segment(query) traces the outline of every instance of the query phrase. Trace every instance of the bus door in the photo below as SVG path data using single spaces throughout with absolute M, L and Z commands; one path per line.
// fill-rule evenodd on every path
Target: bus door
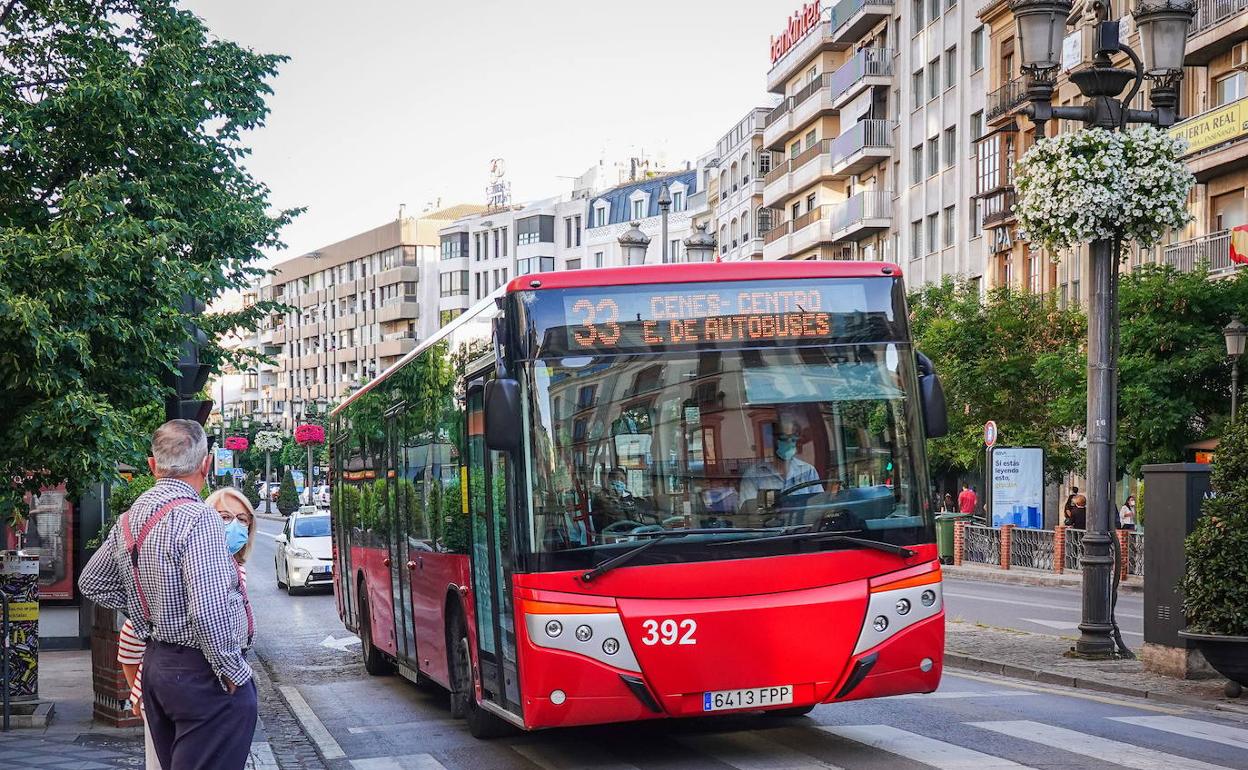
M 339 424 L 335 432 L 336 436 L 330 450 L 331 462 L 330 488 L 331 498 L 332 540 L 337 559 L 333 566 L 340 617 L 348 627 L 357 628 L 356 598 L 352 577 L 355 571 L 352 567 L 350 526 L 345 513 L 343 500 L 346 493 L 346 485 L 343 476 L 350 450 L 348 432 Z
M 403 433 L 406 404 L 401 403 L 385 413 L 387 442 L 386 447 L 386 508 L 389 520 L 389 553 L 391 564 L 390 571 L 397 657 L 414 670 L 418 668 L 413 620 L 410 576 L 415 564 L 410 561 L 408 542 L 408 492 L 411 484 L 401 483 L 407 479 L 407 454 L 404 450 L 405 438 Z
M 484 697 L 517 716 L 521 713 L 512 592 L 513 542 L 508 523 L 508 512 L 511 508 L 512 468 L 508 454 L 487 449 L 484 436 L 483 377 L 470 384 L 467 402 L 469 505 L 472 528 L 471 563 L 480 669 Z

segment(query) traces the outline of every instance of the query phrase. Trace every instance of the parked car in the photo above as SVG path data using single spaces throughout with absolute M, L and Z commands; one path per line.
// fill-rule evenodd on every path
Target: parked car
M 283 532 L 275 537 L 277 548 L 275 559 L 275 570 L 278 586 L 287 590 L 291 594 L 317 587 L 332 587 L 333 576 L 330 519 L 327 513 L 308 513 L 296 512 L 287 519 Z
M 311 502 L 309 499 L 309 492 L 306 487 L 300 494 L 300 502 L 305 505 L 314 504 L 321 508 L 328 508 L 330 504 L 330 498 L 329 487 L 325 485 L 311 487 Z

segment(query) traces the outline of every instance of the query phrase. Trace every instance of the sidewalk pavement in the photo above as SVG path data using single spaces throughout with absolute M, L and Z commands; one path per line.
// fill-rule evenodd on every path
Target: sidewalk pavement
M 1225 679 L 1179 680 L 1147 671 L 1139 659 L 1107 660 L 1086 660 L 1069 656 L 1075 638 L 1053 636 L 951 620 L 946 623 L 945 665 L 949 668 L 995 674 L 1048 684 L 1233 712 L 1248 717 L 1248 698 L 1228 699 L 1223 692 Z
M 986 565 L 964 563 L 960 566 L 942 565 L 942 571 L 945 577 L 950 578 L 1004 584 L 1055 587 L 1082 587 L 1082 574 L 1077 570 L 1056 573 L 1021 567 L 1014 567 L 1008 570 Z M 1143 594 L 1143 579 L 1137 576 L 1130 576 L 1119 583 L 1119 593 Z
M 142 767 L 144 760 L 143 728 L 114 728 L 93 720 L 92 664 L 90 650 L 63 651 L 41 651 L 39 663 L 39 689 L 41 700 L 54 702 L 55 709 L 48 726 L 40 728 L 15 728 L 7 733 L 0 732 L 0 770 L 32 767 L 89 770 Z M 246 770 L 276 770 L 277 766 L 262 725 L 258 724 Z

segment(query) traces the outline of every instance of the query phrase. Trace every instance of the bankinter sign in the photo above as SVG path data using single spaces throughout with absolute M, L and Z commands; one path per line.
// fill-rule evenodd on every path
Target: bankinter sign
M 785 28 L 778 37 L 774 36 L 770 38 L 770 46 L 771 60 L 773 64 L 786 54 L 789 50 L 818 24 L 820 19 L 820 0 L 815 1 L 804 5 L 790 17 Z

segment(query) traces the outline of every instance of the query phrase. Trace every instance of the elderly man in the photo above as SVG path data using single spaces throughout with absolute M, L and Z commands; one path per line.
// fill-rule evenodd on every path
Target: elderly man
M 254 623 L 236 562 L 228 553 L 221 515 L 199 499 L 210 466 L 204 429 L 194 421 L 171 420 L 154 433 L 149 466 L 158 482 L 133 503 L 83 570 L 79 583 L 82 593 L 101 606 L 122 610 L 129 616 L 138 635 L 147 639 L 142 693 L 145 713 L 158 758 L 164 770 L 195 770 L 244 768 L 257 720 L 257 693 L 243 650 L 250 646 Z

